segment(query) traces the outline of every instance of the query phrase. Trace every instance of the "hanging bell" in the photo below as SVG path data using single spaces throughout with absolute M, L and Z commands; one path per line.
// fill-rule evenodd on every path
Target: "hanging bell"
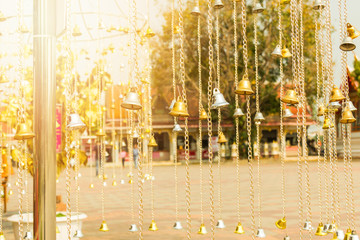
M 76 24 L 73 29 L 72 34 L 72 36 L 77 37 L 81 36 L 82 34 L 78 25 Z
M 340 240 L 344 240 L 345 236 L 344 231 L 340 229 L 337 229 L 339 230 L 335 230 L 337 231 L 335 232 L 337 236 L 338 239 Z
M 331 92 L 330 102 L 340 101 L 345 100 L 345 98 L 342 93 L 340 89 L 336 86 L 334 86 Z
M 207 231 L 205 225 L 202 223 L 199 229 L 198 234 L 203 235 L 207 234 Z
M 238 222 L 238 223 L 234 232 L 234 233 L 239 234 L 244 234 L 245 232 L 243 227 L 241 223 L 242 222 Z
M 359 240 L 359 236 L 357 234 L 355 230 L 353 230 L 349 238 L 349 240 Z
M 328 234 L 322 230 L 324 230 L 324 226 L 323 223 L 320 222 L 317 228 L 315 235 L 320 236 L 324 236 Z
M 330 229 L 330 224 L 324 224 L 323 231 L 323 232 L 328 233 L 329 227 Z
M 103 220 L 99 229 L 99 231 L 105 232 L 109 231 L 108 225 L 107 224 L 105 220 Z
M 218 88 L 214 88 L 213 92 L 213 96 L 214 102 L 211 106 L 211 109 L 218 109 L 229 105 L 229 104 L 225 99 L 223 95 L 219 90 Z
M 115 186 L 113 187 L 117 186 L 117 181 L 115 180 L 112 181 L 112 186 Z
M 337 229 L 337 227 L 335 223 L 333 223 L 329 225 L 327 232 L 330 233 L 335 233 Z
M 189 117 L 188 110 L 187 112 L 187 107 L 181 98 L 178 98 L 169 114 L 172 116 L 177 117 Z
M 353 51 L 356 47 L 356 46 L 353 41 L 351 37 L 347 36 L 343 39 L 343 40 L 341 44 L 340 45 L 340 49 L 344 51 Z
M 174 229 L 179 230 L 183 229 L 183 228 L 180 221 L 176 221 L 173 226 Z
M 199 115 L 199 120 L 207 120 L 209 118 L 205 109 L 203 108 L 201 108 L 200 117 Z
M 94 184 L 92 182 L 89 186 L 89 188 L 93 189 L 94 188 Z
M 344 240 L 349 240 L 351 235 L 352 231 L 351 229 L 347 229 L 346 234 L 345 232 Z
M 135 130 L 133 134 L 133 138 L 136 139 L 140 137 L 139 133 L 137 133 L 139 132 Z
M 311 222 L 307 220 L 306 220 L 304 224 L 303 230 L 311 231 L 312 229 Z
M 353 39 L 354 39 L 360 36 L 360 31 L 359 31 L 353 26 L 349 23 L 347 23 L 347 31 L 349 36 Z
M 155 34 L 151 28 L 149 27 L 148 27 L 146 32 L 145 37 L 150 38 L 154 37 L 155 35 Z
M 340 121 L 340 123 L 345 124 L 352 123 L 356 121 L 356 120 L 353 115 L 349 108 L 347 106 L 342 113 L 342 117 Z
M 271 54 L 272 56 L 277 57 L 282 57 L 282 53 L 280 45 L 277 45 Z
M 74 238 L 80 238 L 84 237 L 84 236 L 81 229 L 77 229 L 74 235 Z
M 158 228 L 155 221 L 153 219 L 149 227 L 150 232 L 151 231 L 157 231 L 158 229 Z
M 291 239 L 287 234 L 284 238 L 284 240 L 291 240 Z
M 28 127 L 26 123 L 22 123 L 18 124 L 16 132 L 14 138 L 16 140 L 25 140 L 29 139 L 34 138 L 35 135 L 34 134 Z
M 214 9 L 220 9 L 224 7 L 224 5 L 222 1 L 223 0 L 215 0 L 214 7 Z
M 325 107 L 322 105 L 320 105 L 318 109 L 318 110 L 317 116 L 320 117 L 318 116 L 323 116 L 325 112 Z
M 137 232 L 138 230 L 137 225 L 135 224 L 131 224 L 129 228 L 129 231 L 132 232 Z
M 222 133 L 224 132 L 220 132 L 218 137 L 218 141 L 217 142 L 221 144 L 224 143 L 228 142 L 227 141 L 227 140 L 224 134 Z M 218 220 L 221 221 L 223 220 Z
M 157 147 L 158 145 L 156 142 L 155 138 L 153 137 L 155 136 L 151 136 L 150 141 L 149 139 L 148 147 Z
M 121 103 L 121 107 L 126 108 L 124 109 L 134 110 L 138 110 L 142 108 L 142 106 L 140 102 L 138 93 L 134 92 L 136 91 L 131 90 L 126 96 L 124 101 Z
M 103 128 L 99 128 L 95 135 L 98 137 L 102 137 L 106 136 L 105 132 L 104 132 Z
M 281 51 L 282 55 L 282 58 L 289 58 L 293 55 L 290 53 L 290 51 L 285 45 Z
M 255 124 L 261 124 L 265 119 L 262 113 L 261 112 L 257 112 L 255 115 L 254 120 Z
M 58 225 L 56 225 L 56 234 L 60 233 L 60 231 Z
M 328 107 L 329 109 L 337 111 L 340 107 L 341 109 L 341 104 L 337 101 L 333 102 L 330 102 L 329 106 Z
M 260 228 L 257 230 L 256 237 L 261 238 L 265 238 L 266 236 L 264 230 L 265 229 Z
M 329 129 L 330 127 L 330 119 L 326 117 L 325 117 L 322 129 Z
M 241 108 L 236 108 L 234 113 L 233 116 L 233 117 L 237 118 L 238 117 L 244 116 L 244 114 Z
M 330 240 L 339 240 L 336 233 L 333 233 L 333 238 Z
M 236 94 L 243 95 L 250 95 L 254 94 L 254 90 L 253 92 L 250 81 L 244 76 L 242 80 L 238 83 L 237 89 L 235 91 Z
M 223 229 L 226 227 L 223 220 L 220 219 L 220 221 L 219 219 L 216 225 L 216 228 Z
M 174 126 L 173 130 L 171 131 L 176 132 L 182 132 L 182 129 L 178 123 L 177 122 Z
M 82 131 L 85 130 L 86 126 L 82 121 L 78 113 L 72 113 L 74 114 L 70 114 L 70 121 L 68 125 L 67 126 L 68 129 L 71 130 L 78 130 Z
M 180 32 L 180 27 L 176 25 L 175 27 L 174 25 L 173 33 L 175 34 L 179 34 Z
M 278 227 L 280 229 L 286 229 L 286 218 L 284 217 L 275 222 L 276 227 Z
M 325 4 L 324 4 L 323 0 L 315 0 L 315 2 L 313 6 L 313 9 L 316 10 L 321 10 L 325 8 Z
M 297 94 L 293 89 L 288 89 L 290 90 L 287 90 L 284 96 L 285 97 L 282 97 L 281 101 L 285 103 L 292 104 L 292 105 L 300 103 L 299 102 L 299 100 Z
M 288 118 L 293 116 L 293 114 L 289 108 L 285 108 L 283 115 L 283 118 Z
M 201 14 L 199 6 L 196 5 L 196 7 L 195 5 L 191 12 L 191 14 L 195 16 L 199 16 Z
M 348 105 L 351 112 L 352 110 L 352 112 L 357 110 L 357 109 L 354 105 L 352 101 L 348 101 Z
M 22 239 L 29 240 L 33 240 L 33 235 L 31 231 L 27 231 L 25 234 L 24 238 Z M 1 237 L 0 239 L 1 240 Z
M 6 239 L 3 232 L 0 232 L 0 240 L 6 240 Z
M 261 13 L 265 10 L 263 6 L 262 6 L 260 2 L 257 2 L 254 7 L 253 9 L 253 13 Z

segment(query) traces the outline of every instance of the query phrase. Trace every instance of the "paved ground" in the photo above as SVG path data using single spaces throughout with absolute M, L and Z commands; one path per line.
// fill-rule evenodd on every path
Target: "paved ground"
M 129 226 L 132 222 L 131 217 L 130 184 L 111 186 L 112 169 L 106 169 L 109 178 L 105 196 L 106 218 L 111 231 L 105 233 L 98 231 L 101 221 L 101 210 L 100 185 L 98 179 L 93 178 L 96 183 L 95 190 L 88 187 L 91 180 L 91 173 L 89 168 L 82 168 L 81 184 L 80 210 L 88 215 L 83 225 L 84 240 L 102 239 L 107 240 L 127 240 L 138 239 L 138 234 L 133 234 L 127 231 Z M 158 166 L 154 168 L 155 182 L 155 218 L 159 228 L 158 232 L 149 232 L 147 228 L 151 221 L 150 202 L 150 181 L 145 182 L 145 210 L 144 223 L 146 230 L 144 232 L 144 239 L 154 239 L 178 240 L 187 238 L 184 230 L 173 230 L 172 226 L 175 220 L 174 211 L 174 183 L 173 176 L 174 166 Z M 224 164 L 222 170 L 223 202 L 223 218 L 227 228 L 220 230 L 216 230 L 216 239 L 250 239 L 249 230 L 250 225 L 249 184 L 248 164 L 244 161 L 241 165 L 241 208 L 242 222 L 247 232 L 243 235 L 237 235 L 233 233 L 237 222 L 236 169 L 233 163 Z M 264 162 L 262 166 L 263 192 L 263 205 L 262 222 L 268 239 L 282 239 L 285 233 L 275 227 L 274 223 L 281 215 L 281 206 L 280 183 L 281 171 L 279 162 Z M 286 177 L 288 233 L 293 239 L 299 239 L 297 230 L 298 218 L 298 191 L 297 164 L 289 161 L 286 165 Z M 203 236 L 196 234 L 200 224 L 199 185 L 199 165 L 191 165 L 191 173 L 192 223 L 193 239 L 209 239 L 209 234 Z M 317 165 L 314 161 L 310 166 L 312 187 L 311 191 L 312 205 L 312 213 L 314 225 L 318 224 L 319 214 L 317 191 Z M 184 166 L 178 166 L 179 174 L 180 216 L 181 222 L 185 227 L 185 203 L 184 182 L 185 170 Z M 206 227 L 210 230 L 208 213 L 209 209 L 208 167 L 206 164 L 204 168 L 205 184 L 204 198 L 205 220 Z M 359 193 L 358 189 L 360 177 L 360 162 L 354 162 L 354 169 L 356 202 L 357 206 L 359 202 Z M 9 211 L 5 216 L 9 216 L 17 212 L 17 194 L 13 194 L 9 207 Z M 8 240 L 13 240 L 12 226 L 5 221 L 4 231 Z M 64 175 L 57 186 L 57 192 L 62 195 L 65 201 L 64 180 Z M 117 177 L 119 183 L 121 170 L 117 169 Z M 340 195 L 344 200 L 344 189 L 342 186 Z M 342 185 L 344 184 L 343 174 L 339 174 Z M 345 212 L 343 200 L 342 202 L 342 212 Z M 341 162 L 339 173 L 343 173 Z M 213 172 L 217 173 L 216 165 Z M 138 203 L 136 190 L 136 204 Z M 333 236 L 326 236 L 330 239 Z

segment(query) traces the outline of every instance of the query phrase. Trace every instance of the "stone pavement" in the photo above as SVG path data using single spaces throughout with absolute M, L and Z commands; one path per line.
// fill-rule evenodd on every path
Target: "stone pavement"
M 106 172 L 109 177 L 105 191 L 105 213 L 110 231 L 105 233 L 98 231 L 101 221 L 101 199 L 99 179 L 91 176 L 90 168 L 82 168 L 80 203 L 80 211 L 86 213 L 88 217 L 83 224 L 84 240 L 102 239 L 107 240 L 129 240 L 138 239 L 138 234 L 128 232 L 129 226 L 132 222 L 131 211 L 131 188 L 129 184 L 120 185 L 121 169 L 116 169 L 118 185 L 114 188 L 111 184 L 112 180 L 112 169 L 107 167 Z M 154 170 L 155 179 L 154 183 L 155 195 L 155 219 L 159 228 L 158 232 L 151 232 L 147 230 L 151 220 L 150 189 L 150 182 L 146 181 L 144 187 L 144 240 L 151 240 L 159 239 L 170 240 L 187 239 L 185 230 L 173 230 L 172 226 L 175 220 L 174 173 L 174 166 L 156 166 Z M 225 163 L 222 167 L 222 191 L 223 207 L 222 211 L 223 219 L 227 227 L 222 230 L 216 230 L 216 239 L 250 239 L 250 229 L 251 223 L 249 197 L 249 175 L 247 162 L 243 161 L 240 166 L 241 182 L 241 220 L 246 231 L 244 235 L 233 234 L 237 221 L 236 167 L 234 163 Z M 285 234 L 284 230 L 278 230 L 273 223 L 281 217 L 282 206 L 281 201 L 281 173 L 280 162 L 272 162 L 264 162 L 261 167 L 262 175 L 262 225 L 269 240 L 283 238 Z M 288 227 L 287 232 L 292 239 L 299 239 L 298 227 L 298 185 L 297 166 L 296 162 L 286 162 L 286 175 L 287 213 Z M 202 236 L 196 233 L 200 225 L 199 165 L 191 165 L 191 191 L 192 239 L 210 239 L 210 234 Z M 319 221 L 318 192 L 317 162 L 311 162 L 310 167 L 312 220 L 315 229 Z M 179 180 L 179 217 L 184 227 L 186 226 L 185 195 L 185 166 L 178 166 Z M 210 232 L 209 217 L 209 198 L 208 165 L 204 165 L 204 215 L 206 227 Z M 340 191 L 342 216 L 341 228 L 345 228 L 344 178 L 342 162 L 339 172 L 341 187 Z M 355 194 L 356 207 L 359 202 L 359 196 L 360 162 L 354 162 Z M 9 204 L 9 211 L 5 217 L 17 212 L 17 192 L 13 182 L 14 193 Z M 63 196 L 65 202 L 65 179 L 63 173 L 57 186 L 57 192 Z M 217 167 L 215 163 L 214 170 L 216 185 L 215 201 L 216 213 L 218 217 L 218 182 Z M 13 240 L 12 226 L 5 221 L 4 230 L 7 240 Z M 135 181 L 135 211 L 137 214 L 138 198 L 137 181 Z M 94 189 L 88 188 L 92 178 L 96 184 Z M 124 179 L 129 180 L 126 176 L 127 169 L 124 173 Z M 73 200 L 72 205 L 74 210 L 75 203 Z M 257 167 L 254 164 L 254 174 Z M 329 235 L 325 238 L 332 239 Z

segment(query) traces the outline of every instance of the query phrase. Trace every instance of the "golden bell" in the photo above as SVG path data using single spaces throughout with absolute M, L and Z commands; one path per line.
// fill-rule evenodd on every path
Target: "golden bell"
M 94 184 L 92 182 L 89 186 L 89 188 L 93 189 L 94 188 Z
M 220 132 L 218 137 L 218 141 L 217 142 L 221 144 L 222 143 L 226 143 L 227 141 L 227 140 L 224 134 L 222 133 L 224 132 Z
M 180 27 L 176 25 L 175 27 L 174 25 L 173 33 L 175 34 L 179 34 L 180 32 Z
M 323 236 L 328 235 L 326 234 L 328 233 L 324 232 L 323 231 L 324 226 L 323 223 L 319 223 L 319 224 L 316 231 L 315 235 L 319 236 Z
M 325 108 L 322 104 L 320 107 L 319 105 L 317 116 L 323 116 L 325 112 Z
M 154 220 L 153 219 L 149 227 L 150 232 L 151 231 L 155 231 L 159 230 Z
M 238 225 L 237 225 L 235 230 L 234 233 L 239 234 L 244 234 L 245 232 L 241 223 L 242 222 L 238 222 Z
M 286 229 L 286 218 L 284 217 L 275 222 L 276 227 L 278 227 L 280 229 Z
M 352 231 L 349 227 L 349 230 L 348 228 L 345 234 L 344 240 L 349 240 L 350 238 L 350 236 L 352 232 Z
M 133 182 L 133 180 L 131 179 L 127 182 L 130 184 L 134 183 Z
M 151 28 L 149 27 L 148 26 L 145 36 L 148 38 L 150 38 L 155 36 L 155 34 Z
M 208 116 L 206 110 L 202 108 L 200 113 L 199 120 L 207 120 L 208 118 Z
M 20 123 L 17 127 L 16 133 L 14 137 L 15 140 L 25 140 L 29 139 L 34 138 L 35 134 L 31 132 L 26 123 Z
M 59 227 L 56 225 L 56 232 L 57 234 L 60 233 Z
M 0 240 L 6 240 L 5 236 L 4 236 L 3 232 L 0 232 Z
M 247 78 L 243 77 L 243 78 L 239 83 L 236 90 L 235 91 L 236 94 L 243 95 L 250 95 L 254 94 L 254 91 L 252 89 L 251 84 L 249 80 Z
M 330 240 L 339 240 L 337 235 L 335 231 L 333 234 L 333 238 Z
M 344 111 L 342 113 L 342 117 L 340 121 L 340 123 L 346 124 L 348 123 L 352 123 L 356 121 L 356 120 L 353 115 L 353 114 L 347 106 Z
M 330 102 L 332 102 L 341 101 L 345 99 L 345 98 L 342 93 L 340 89 L 338 87 L 334 86 L 332 90 L 331 95 Z
M 156 142 L 155 138 L 153 137 L 155 136 L 151 136 L 150 141 L 149 139 L 148 147 L 157 147 L 158 145 Z
M 178 98 L 178 99 L 175 103 L 173 108 L 172 109 L 169 114 L 172 116 L 177 117 L 189 117 L 189 116 L 186 105 L 185 104 L 181 98 Z
M 284 58 L 289 58 L 293 55 L 289 52 L 291 51 L 285 46 L 284 47 L 281 51 L 283 59 Z
M 95 135 L 98 137 L 105 137 L 106 135 L 103 129 L 104 128 L 99 128 Z
M 200 228 L 199 229 L 198 234 L 204 235 L 208 233 L 207 232 L 206 228 L 204 224 L 201 224 Z
M 82 35 L 82 32 L 81 34 L 80 29 L 78 25 L 76 24 L 73 29 L 72 34 L 72 36 L 77 37 Z
M 330 127 L 330 119 L 326 117 L 324 121 L 324 123 L 322 129 L 329 129 Z
M 114 180 L 113 179 L 112 186 L 117 186 L 117 182 L 118 181 Z
M 360 31 L 359 31 L 349 23 L 347 23 L 347 31 L 349 36 L 353 39 L 354 39 L 360 36 Z
M 107 224 L 105 220 L 103 220 L 101 225 L 99 229 L 99 231 L 105 232 L 109 231 L 108 225 Z
M 298 104 L 299 102 L 297 94 L 293 89 L 289 89 L 291 90 L 287 90 L 284 96 L 281 100 L 282 102 L 290 104 Z

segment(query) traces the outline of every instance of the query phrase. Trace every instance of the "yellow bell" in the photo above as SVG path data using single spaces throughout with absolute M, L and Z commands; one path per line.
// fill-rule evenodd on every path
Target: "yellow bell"
M 330 102 L 332 102 L 341 101 L 345 99 L 345 98 L 340 90 L 340 89 L 335 86 L 334 86 L 332 90 L 331 95 Z
M 98 137 L 104 137 L 106 135 L 103 129 L 104 128 L 99 128 L 95 135 Z
M 151 231 L 155 231 L 159 230 L 157 226 L 155 221 L 153 219 L 149 227 L 150 232 Z
M 297 94 L 293 89 L 289 89 L 291 90 L 287 90 L 284 96 L 281 100 L 282 100 L 282 102 L 290 104 L 298 104 L 299 102 Z
M 107 224 L 105 220 L 103 220 L 99 229 L 99 231 L 105 232 L 109 231 L 108 225 Z
M 348 228 L 345 234 L 345 236 L 343 240 L 349 240 L 350 236 L 352 232 L 352 231 L 349 227 L 349 230 Z
M 148 38 L 150 38 L 155 36 L 155 34 L 151 28 L 149 27 L 148 26 L 145 36 Z
M 235 230 L 234 233 L 239 234 L 244 234 L 245 232 L 241 223 L 242 222 L 238 222 L 238 225 L 237 225 Z
M 315 235 L 319 236 L 323 236 L 328 235 L 326 234 L 328 233 L 324 232 L 323 231 L 324 226 L 323 223 L 319 223 L 319 224 L 316 231 Z
M 94 184 L 92 182 L 89 186 L 89 188 L 93 189 L 94 188 Z
M 359 31 L 353 26 L 349 23 L 347 23 L 347 31 L 349 36 L 353 39 L 354 39 L 360 36 L 360 31 Z
M 204 235 L 208 233 L 207 232 L 205 225 L 202 223 L 199 229 L 198 234 Z
M 4 236 L 3 232 L 0 232 L 0 240 L 6 240 L 5 236 Z
M 133 180 L 131 179 L 127 182 L 130 184 L 134 183 L 133 182 Z
M 186 105 L 185 104 L 181 98 L 178 98 L 169 114 L 172 116 L 177 117 L 189 117 L 189 116 Z
M 325 112 L 325 108 L 322 104 L 320 107 L 319 105 L 317 116 L 323 116 Z
M 286 5 L 284 4 L 288 4 L 292 1 L 290 0 L 281 0 L 280 3 Z
M 322 129 L 329 129 L 330 127 L 330 119 L 326 117 L 325 117 Z
M 333 238 L 330 240 L 339 240 L 336 232 L 333 233 Z
M 113 179 L 112 186 L 117 186 L 117 182 L 118 181 L 114 180 Z
M 284 217 L 275 222 L 276 227 L 278 227 L 280 229 L 286 229 L 286 218 Z
M 157 147 L 158 145 L 156 142 L 155 138 L 153 137 L 155 136 L 151 136 L 150 141 L 149 139 L 148 147 Z
M 200 113 L 199 120 L 207 120 L 208 118 L 208 116 L 206 110 L 203 108 L 202 108 Z
M 28 127 L 26 123 L 20 123 L 17 127 L 16 133 L 14 137 L 15 140 L 25 140 L 29 139 L 34 138 L 35 135 L 34 134 Z
M 57 234 L 60 233 L 59 227 L 56 225 L 56 232 Z
M 249 80 L 247 78 L 243 77 L 243 79 L 239 82 L 236 90 L 235 91 L 236 94 L 243 95 L 250 95 L 254 94 L 254 91 L 252 89 L 251 84 Z
M 180 27 L 176 25 L 175 27 L 174 25 L 173 33 L 175 34 L 179 34 L 180 32 Z
M 284 58 L 289 58 L 293 55 L 290 53 L 290 51 L 285 45 L 284 47 L 281 51 L 283 59 Z
M 227 140 L 224 134 L 222 133 L 224 132 L 220 132 L 218 138 L 218 143 L 222 144 L 220 143 L 226 143 L 227 141 Z
M 73 29 L 72 34 L 72 36 L 77 37 L 82 35 L 82 32 L 81 34 L 80 29 L 78 25 L 76 24 Z
M 353 115 L 353 114 L 349 109 L 347 106 L 344 111 L 342 113 L 342 119 L 341 117 L 340 123 L 346 124 L 348 123 L 352 123 L 356 121 L 356 120 Z

